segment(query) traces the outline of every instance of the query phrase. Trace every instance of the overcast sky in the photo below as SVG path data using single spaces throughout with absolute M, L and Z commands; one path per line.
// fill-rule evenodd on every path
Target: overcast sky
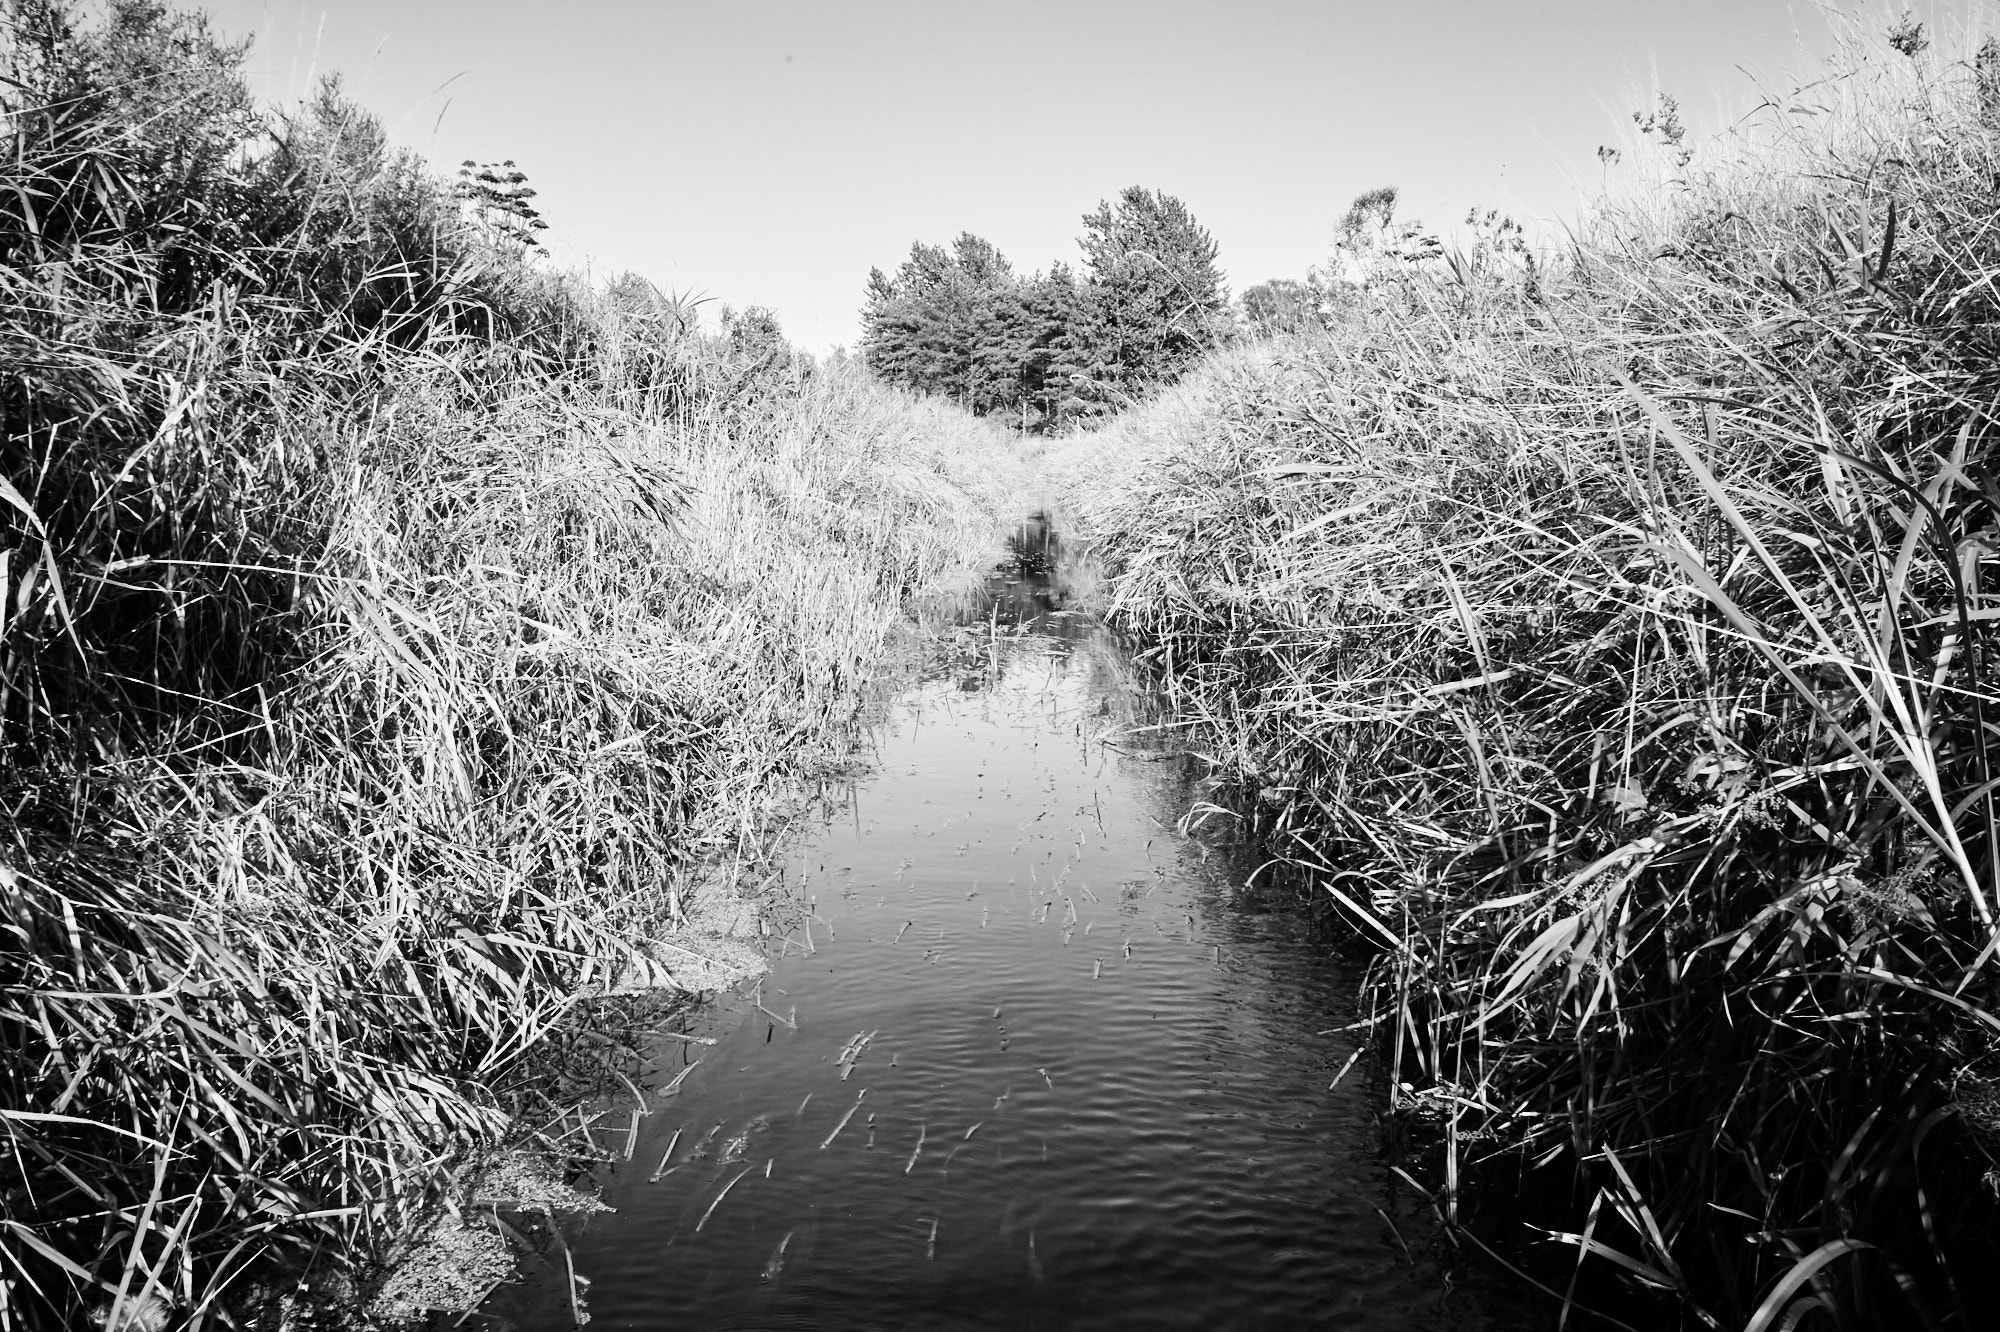
M 1356 193 L 1387 183 L 1401 187 L 1404 212 L 1441 227 L 1478 204 L 1536 220 L 1570 215 L 1603 178 L 1595 152 L 1658 87 L 1678 94 L 1692 123 L 1713 128 L 1756 103 L 1757 78 L 1776 81 L 1827 45 L 1818 8 L 1779 0 L 1097 0 L 949 3 L 944 0 L 213 0 L 203 6 L 225 33 L 257 35 L 249 71 L 260 94 L 296 100 L 329 68 L 406 143 L 448 170 L 462 159 L 515 160 L 538 189 L 559 258 L 607 273 L 631 268 L 671 291 L 775 308 L 789 336 L 812 350 L 852 341 L 868 267 L 894 268 L 913 240 L 944 241 L 967 229 L 991 239 L 1023 271 L 1074 258 L 1080 215 L 1130 183 L 1178 194 L 1216 237 L 1233 287 L 1302 273 L 1326 254 L 1332 224 Z M 1882 22 L 1903 3 L 1851 0 L 1845 9 Z

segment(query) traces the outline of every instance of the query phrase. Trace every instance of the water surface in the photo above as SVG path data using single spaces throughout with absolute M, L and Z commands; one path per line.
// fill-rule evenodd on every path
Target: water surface
M 691 1029 L 713 1047 L 663 1039 L 647 1081 L 654 1103 L 632 1156 L 600 1181 L 614 1213 L 591 1218 L 572 1245 L 596 1329 L 1487 1328 L 1496 1323 L 1444 1277 L 1420 1202 L 1394 1191 L 1360 1075 L 1327 1088 L 1353 1052 L 1353 975 L 1290 909 L 1245 886 L 1257 862 L 1174 831 L 1197 792 L 1190 763 L 1134 727 L 1136 701 L 1123 653 L 1098 625 L 1057 608 L 1031 538 L 880 727 L 877 770 L 794 859 L 766 911 L 771 973 L 715 1000 Z M 670 1098 L 656 1094 L 695 1061 Z

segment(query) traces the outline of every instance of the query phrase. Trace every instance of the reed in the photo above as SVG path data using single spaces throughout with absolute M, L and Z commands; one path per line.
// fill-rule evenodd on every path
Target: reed
M 1127 418 L 1049 453 L 1058 500 L 1104 564 L 1111 617 L 1147 640 L 1146 658 L 1209 758 L 1236 777 L 1278 860 L 1304 870 L 1379 953 L 1366 984 L 1391 1118 L 1422 1151 L 1424 1184 L 1454 1232 L 1533 1270 L 1571 1322 L 1590 1305 L 1628 1321 L 1690 1326 L 1980 1326 L 1993 1297 L 2000 1126 L 1993 735 L 1996 392 L 1993 185 L 2000 162 L 2000 45 L 1924 46 L 1903 32 L 1892 46 L 1850 33 L 1835 63 L 1802 88 L 1780 91 L 1711 151 L 1654 146 L 1653 184 L 1604 201 L 1560 255 L 1463 254 L 1383 269 L 1329 332 L 1241 346 Z
M 0 179 L 0 775 L 0 1129 L 17 1173 L 0 1193 L 0 1328 L 234 1324 L 302 1279 L 366 1263 L 437 1199 L 453 1172 L 509 1130 L 507 1099 L 538 1043 L 726 866 L 766 845 L 786 787 L 838 759 L 871 665 L 905 597 L 949 580 L 999 536 L 1011 455 L 984 426 L 770 346 L 703 336 L 691 308 L 630 279 L 595 289 L 482 227 L 420 161 L 388 150 L 378 125 L 331 89 L 293 116 L 254 107 L 235 74 L 239 54 L 193 18 L 122 0 L 94 27 L 61 5 L 19 0 L 0 14 L 0 121 L 10 144 Z

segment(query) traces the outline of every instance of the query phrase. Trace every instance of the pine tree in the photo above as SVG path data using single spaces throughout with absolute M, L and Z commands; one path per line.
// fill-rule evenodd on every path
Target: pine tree
M 1100 382 L 1125 395 L 1176 378 L 1197 359 L 1229 337 L 1228 297 L 1217 262 L 1217 244 L 1179 199 L 1134 185 L 1083 218 L 1085 233 L 1080 239 L 1089 283 L 1096 293 L 1094 362 Z

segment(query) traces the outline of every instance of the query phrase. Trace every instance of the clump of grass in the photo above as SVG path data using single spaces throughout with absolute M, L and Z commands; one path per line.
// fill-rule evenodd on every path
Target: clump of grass
M 1899 31 L 1893 50 L 1854 37 L 1821 79 L 1770 100 L 1709 158 L 1669 144 L 1655 187 L 1607 202 L 1543 263 L 1421 263 L 1386 275 L 1325 335 L 1263 343 L 1220 356 L 1184 389 L 1050 458 L 1066 504 L 1107 563 L 1113 619 L 1149 636 L 1148 660 L 1216 758 L 1278 805 L 1264 828 L 1278 857 L 1309 870 L 1381 955 L 1368 982 L 1396 1117 L 1428 1127 L 1433 1196 L 1448 1221 L 1471 1221 L 1475 1201 L 1517 1189 L 1528 1235 L 1567 1249 L 1574 1270 L 1543 1275 L 1559 1305 L 1706 1326 L 1977 1326 L 1994 1293 L 1996 1000 L 1994 552 L 1997 353 L 1995 44 L 1927 48 Z
M 537 1042 L 731 857 L 755 854 L 781 788 L 837 754 L 866 674 L 902 602 L 997 544 L 1009 455 L 986 428 L 763 343 L 703 336 L 687 307 L 630 278 L 601 291 L 553 271 L 480 220 L 333 88 L 292 117 L 268 116 L 243 94 L 232 49 L 187 16 L 124 0 L 92 27 L 58 4 L 20 3 L 0 21 L 0 120 L 10 141 L 0 188 L 0 771 L 0 1126 L 16 1171 L 0 1192 L 0 1328 L 229 1322 L 257 1290 L 380 1248 L 428 1206 L 452 1167 L 506 1130 L 499 1096 Z

